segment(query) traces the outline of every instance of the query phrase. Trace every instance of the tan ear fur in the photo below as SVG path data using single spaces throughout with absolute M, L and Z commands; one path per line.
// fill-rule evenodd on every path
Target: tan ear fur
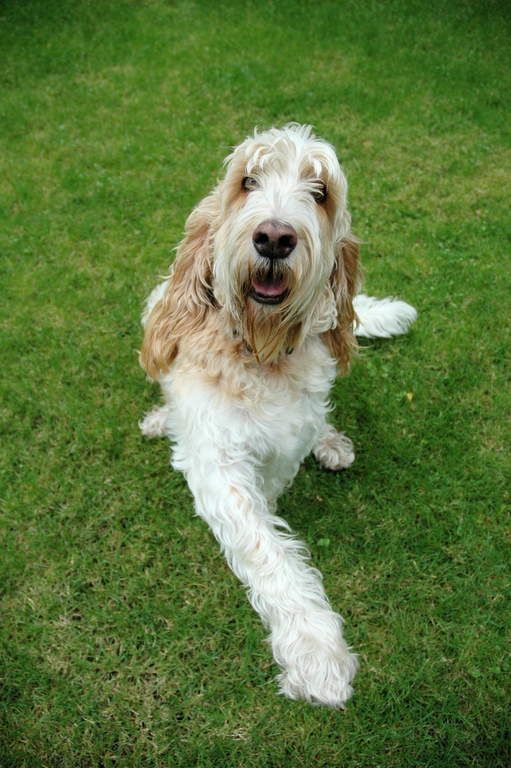
M 348 368 L 351 356 L 357 346 L 353 330 L 355 318 L 353 299 L 357 290 L 360 276 L 359 255 L 358 241 L 351 234 L 338 243 L 336 254 L 336 262 L 330 278 L 337 309 L 337 324 L 335 328 L 324 333 L 323 337 L 331 353 L 336 359 L 342 373 Z
M 176 257 L 171 269 L 169 283 L 165 293 L 152 310 L 147 322 L 139 361 L 151 378 L 157 378 L 160 373 L 167 371 L 178 351 L 179 343 L 182 337 L 196 331 L 204 322 L 207 312 L 216 307 L 211 285 L 211 231 L 218 209 L 216 189 L 203 200 L 191 213 L 185 225 L 185 235 L 177 250 Z

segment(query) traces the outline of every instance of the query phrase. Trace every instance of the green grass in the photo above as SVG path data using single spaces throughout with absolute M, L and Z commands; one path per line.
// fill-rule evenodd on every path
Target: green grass
M 509 542 L 508 509 L 510 251 L 509 14 L 503 2 L 211 2 L 43 2 L 6 0 L 0 7 L 0 207 L 2 371 L 1 709 L 0 762 L 1 768 L 49 766 L 220 766 L 337 766 L 345 768 L 509 767 Z M 309 545 L 333 603 L 345 615 L 347 638 L 362 656 L 355 696 L 345 714 L 280 699 L 263 630 L 203 523 L 194 516 L 186 483 L 168 468 L 168 446 L 141 440 L 136 420 L 159 398 L 137 365 L 141 301 L 168 263 L 190 207 L 212 186 L 227 150 L 254 127 L 291 121 L 309 122 L 336 145 L 350 180 L 354 229 L 362 239 L 368 291 L 380 296 L 396 292 L 419 307 L 420 319 L 408 338 L 365 345 L 349 377 L 335 385 L 336 420 L 357 443 L 355 467 L 337 476 L 323 472 L 309 459 L 281 504 L 281 512 Z

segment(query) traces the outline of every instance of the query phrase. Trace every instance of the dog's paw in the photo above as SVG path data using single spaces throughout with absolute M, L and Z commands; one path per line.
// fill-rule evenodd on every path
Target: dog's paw
M 316 459 L 324 468 L 334 471 L 346 469 L 354 462 L 355 458 L 354 450 L 352 441 L 344 434 L 335 430 L 331 425 L 328 425 L 319 440 L 313 452 Z
M 351 683 L 358 668 L 357 656 L 349 651 L 348 647 L 344 646 L 339 648 L 337 653 L 324 649 L 298 658 L 295 663 L 278 676 L 279 688 L 281 693 L 291 699 L 301 700 L 338 709 L 344 709 L 347 702 L 353 694 Z
M 145 416 L 139 423 L 139 427 L 143 435 L 150 438 L 159 437 L 166 437 L 168 434 L 168 428 L 167 424 L 168 418 L 168 409 L 164 406 L 160 407 L 156 407 L 148 413 Z

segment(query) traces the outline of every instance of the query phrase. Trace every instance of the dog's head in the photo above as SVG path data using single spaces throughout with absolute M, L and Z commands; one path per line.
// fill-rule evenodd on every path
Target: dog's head
M 240 144 L 226 160 L 226 172 L 222 181 L 194 210 L 187 221 L 184 239 L 179 247 L 166 293 L 154 308 L 148 321 L 141 357 L 142 363 L 152 376 L 167 368 L 175 355 L 181 335 L 199 331 L 209 311 L 222 312 L 234 331 L 239 331 L 260 362 L 271 362 L 278 358 L 284 348 L 298 344 L 310 333 L 322 333 L 332 352 L 342 366 L 347 363 L 353 341 L 352 330 L 354 316 L 352 302 L 358 275 L 358 248 L 350 230 L 350 217 L 347 207 L 347 183 L 332 146 L 314 136 L 310 127 L 293 125 L 256 134 Z

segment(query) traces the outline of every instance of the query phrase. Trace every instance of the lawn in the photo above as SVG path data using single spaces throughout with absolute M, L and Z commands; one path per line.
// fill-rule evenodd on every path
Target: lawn
M 508 628 L 510 615 L 509 482 L 510 116 L 510 14 L 505 2 L 418 1 L 265 2 L 6 0 L 0 5 L 0 90 L 1 456 L 0 768 L 84 768 L 89 766 L 422 768 L 507 767 L 511 764 L 509 720 L 510 677 Z M 136 421 L 160 397 L 137 364 L 142 300 L 168 266 L 190 208 L 210 189 L 230 148 L 254 128 L 307 121 L 336 146 L 350 182 L 354 230 L 362 238 L 367 291 L 376 295 L 398 294 L 419 308 L 420 318 L 410 335 L 390 342 L 364 343 L 350 375 L 336 383 L 334 421 L 355 440 L 358 461 L 344 474 L 326 473 L 309 458 L 280 504 L 281 513 L 310 548 L 333 604 L 346 618 L 346 637 L 361 656 L 355 696 L 344 713 L 288 701 L 276 695 L 275 669 L 259 622 L 203 522 L 196 517 L 185 481 L 168 467 L 168 444 L 142 440 Z

